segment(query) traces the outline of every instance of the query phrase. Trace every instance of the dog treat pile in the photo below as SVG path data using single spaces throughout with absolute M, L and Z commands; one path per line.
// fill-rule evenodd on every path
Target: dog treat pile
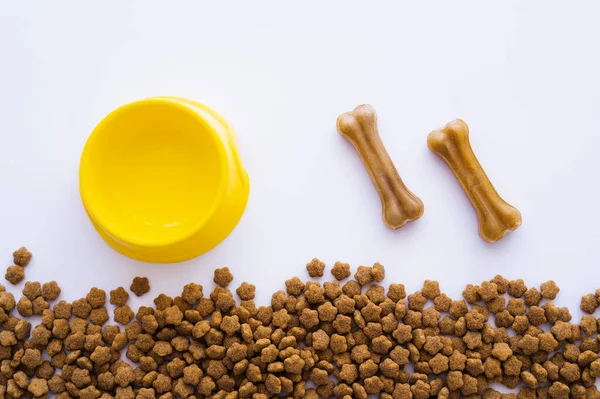
M 245 398 L 262 399 L 270 397 L 364 399 L 371 395 L 387 398 L 599 398 L 594 379 L 600 375 L 598 320 L 591 315 L 599 307 L 600 291 L 583 296 L 580 308 L 587 313 L 578 324 L 572 322 L 569 310 L 552 304 L 560 290 L 553 281 L 529 289 L 522 280 L 509 281 L 499 275 L 478 285 L 467 285 L 463 293 L 464 299 L 453 300 L 440 291 L 439 282 L 426 280 L 420 291 L 407 295 L 403 284 L 379 285 L 386 273 L 382 265 L 359 266 L 352 279 L 339 283 L 351 276 L 350 265 L 337 262 L 331 270 L 332 282 L 303 282 L 298 276 L 285 281 L 285 290 L 274 293 L 269 307 L 254 304 L 255 286 L 245 282 L 233 291 L 227 288 L 234 278 L 226 267 L 215 271 L 216 288 L 205 297 L 202 286 L 190 282 L 175 299 L 162 293 L 154 299 L 154 306 L 142 306 L 134 312 L 127 304 L 130 295 L 123 286 L 108 292 L 93 287 L 87 296 L 71 303 L 58 299 L 61 291 L 56 283 L 26 282 L 20 300 L 0 287 L 0 398 L 46 397 L 94 399 L 99 398 L 141 399 L 152 398 Z M 136 278 L 129 290 L 141 296 L 151 288 L 146 278 Z M 310 275 L 323 276 L 324 264 L 315 259 L 306 266 Z M 519 387 L 519 394 L 503 394 L 489 386 L 493 383 L 497 389 Z M 41 323 L 33 326 L 27 318 L 33 315 L 41 316 Z M 107 301 L 116 308 L 109 312 Z

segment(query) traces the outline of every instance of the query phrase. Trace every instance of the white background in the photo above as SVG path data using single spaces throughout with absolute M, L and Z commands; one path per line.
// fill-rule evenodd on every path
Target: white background
M 65 299 L 81 298 L 94 285 L 109 289 L 128 284 L 136 274 L 150 277 L 153 296 L 163 292 L 176 296 L 186 282 L 198 281 L 210 290 L 213 269 L 226 265 L 235 273 L 234 289 L 242 280 L 257 284 L 258 302 L 264 304 L 289 276 L 307 277 L 304 265 L 315 256 L 329 264 L 341 259 L 355 266 L 378 261 L 387 266 L 387 282 L 404 282 L 411 293 L 426 279 L 439 279 L 445 292 L 457 297 L 467 283 L 476 283 L 500 273 L 510 278 L 524 277 L 529 286 L 554 278 L 562 289 L 558 302 L 572 308 L 578 320 L 579 297 L 599 287 L 600 192 L 598 186 L 600 131 L 600 3 L 594 1 L 416 2 L 408 4 L 358 1 L 248 2 L 210 2 L 106 1 L 98 2 L 0 1 L 0 263 L 9 265 L 13 249 L 26 244 L 35 254 L 26 272 L 28 280 L 59 280 Z M 126 102 L 154 95 L 177 95 L 204 102 L 226 116 L 238 132 L 241 155 L 252 181 L 248 208 L 236 230 L 219 247 L 199 258 L 176 265 L 144 264 L 121 256 L 103 243 L 86 217 L 78 195 L 78 161 L 87 136 L 104 115 Z M 447 167 L 426 148 L 426 134 L 460 116 L 470 125 L 472 146 L 499 193 L 523 213 L 523 226 L 496 244 L 484 243 L 477 234 L 477 221 L 471 206 Z M 381 219 L 380 201 L 356 152 L 335 130 L 336 116 L 366 102 L 378 109 L 380 134 L 405 183 L 425 204 L 425 216 L 397 231 L 386 228 Z M 151 303 L 149 295 L 137 302 Z

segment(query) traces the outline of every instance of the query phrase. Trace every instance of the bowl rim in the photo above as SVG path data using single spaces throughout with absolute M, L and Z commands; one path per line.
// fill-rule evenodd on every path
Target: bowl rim
M 226 182 L 229 168 L 226 150 L 219 134 L 214 127 L 190 107 L 180 102 L 171 100 L 167 97 L 152 97 L 131 102 L 121 106 L 109 113 L 96 125 L 86 142 L 80 159 L 79 176 L 79 186 L 81 199 L 84 207 L 88 214 L 100 228 L 113 237 L 127 244 L 148 248 L 156 248 L 165 247 L 184 242 L 196 234 L 205 226 L 215 213 L 216 209 L 223 201 L 227 186 Z M 94 196 L 91 192 L 89 181 L 91 177 L 88 170 L 89 166 L 89 157 L 104 128 L 109 122 L 113 121 L 132 109 L 157 104 L 178 109 L 194 119 L 203 129 L 214 143 L 217 151 L 220 169 L 220 177 L 216 194 L 211 205 L 204 214 L 196 223 L 180 233 L 172 236 L 154 240 L 143 239 L 127 234 L 121 229 L 107 222 L 99 213 L 94 204 Z

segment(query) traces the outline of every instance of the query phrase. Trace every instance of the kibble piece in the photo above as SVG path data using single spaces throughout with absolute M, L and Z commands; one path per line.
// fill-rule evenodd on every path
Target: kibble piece
M 488 302 L 492 301 L 493 300 L 498 297 L 498 288 L 496 284 L 492 282 L 484 281 L 481 285 L 478 290 L 478 293 L 483 301 Z
M 496 343 L 493 345 L 492 354 L 493 356 L 501 361 L 505 361 L 512 356 L 513 353 L 510 347 L 507 343 L 502 342 L 500 343 Z
M 580 309 L 586 313 L 591 314 L 593 314 L 599 306 L 599 305 L 597 297 L 593 294 L 586 294 L 588 295 L 584 295 L 581 299 Z
M 560 290 L 559 288 L 553 280 L 550 280 L 546 282 L 541 284 L 540 288 L 542 297 L 546 299 L 554 300 Z
M 427 301 L 427 298 L 419 291 L 415 292 L 415 293 L 408 295 L 408 306 L 410 310 L 417 311 L 422 311 Z
M 36 315 L 42 315 L 43 311 L 49 309 L 49 305 L 44 298 L 40 296 L 36 298 L 36 299 L 32 301 L 32 306 L 33 314 Z
M 542 294 L 540 292 L 536 287 L 531 288 L 525 292 L 524 296 L 525 298 L 525 302 L 527 306 L 538 306 L 542 298 Z
M 319 277 L 323 277 L 324 274 L 325 264 L 315 257 L 311 262 L 307 263 L 306 268 L 310 277 L 314 278 Z
M 47 301 L 54 301 L 60 296 L 61 290 L 56 281 L 49 281 L 51 282 L 47 282 L 42 285 L 41 296 Z
M 550 396 L 554 399 L 568 399 L 570 395 L 570 390 L 568 386 L 560 382 L 556 381 L 550 386 L 549 391 Z
M 11 284 L 15 285 L 19 283 L 23 280 L 25 276 L 23 267 L 19 266 L 9 266 L 7 269 L 5 276 L 5 279 L 11 283 Z
M 92 308 L 94 309 L 98 308 L 102 306 L 106 303 L 106 294 L 104 290 L 95 287 L 94 286 L 86 296 L 86 299 Z
M 223 268 L 216 269 L 215 268 L 213 281 L 219 286 L 224 288 L 228 286 L 231 282 L 233 280 L 233 276 L 230 271 L 228 267 L 221 267 Z
M 580 326 L 585 334 L 585 335 L 590 336 L 591 336 L 597 332 L 597 328 L 598 324 L 596 320 L 593 316 L 587 315 L 583 315 L 580 322 Z
M 531 306 L 527 315 L 527 317 L 530 323 L 534 326 L 538 326 L 546 322 L 545 312 L 543 308 L 536 306 Z
M 524 283 L 523 279 L 516 279 L 518 280 L 513 280 L 509 282 L 508 287 L 508 294 L 513 297 L 515 298 L 519 298 L 523 296 L 527 290 L 527 288 Z
M 29 317 L 33 315 L 33 306 L 31 301 L 25 297 L 21 297 L 18 302 L 16 306 L 18 311 L 21 316 L 25 317 Z
M 441 294 L 438 281 L 425 280 L 423 287 L 421 291 L 424 297 L 428 298 L 426 299 L 434 300 Z
M 467 305 L 466 304 L 464 300 L 454 300 L 451 304 L 449 310 L 450 315 L 457 319 L 464 316 L 468 311 Z
M 372 277 L 374 282 L 380 282 L 384 280 L 385 278 L 385 270 L 384 266 L 377 262 L 372 266 L 371 271 Z
M 144 277 L 135 277 L 130 287 L 130 290 L 138 297 L 143 295 L 150 291 L 150 287 L 148 278 Z
M 32 257 L 32 252 L 28 251 L 26 247 L 22 247 L 13 252 L 13 260 L 14 264 L 19 266 L 24 267 L 28 265 Z
M 336 262 L 332 268 L 331 270 L 331 274 L 336 278 L 336 280 L 340 281 L 350 276 L 351 274 L 350 270 L 350 266 L 348 263 Z
M 36 397 L 40 397 L 48 392 L 48 386 L 47 381 L 46 379 L 38 378 L 32 378 L 28 388 L 28 391 Z
M 27 281 L 22 291 L 23 295 L 32 301 L 36 299 L 38 297 L 42 295 L 42 288 L 40 283 L 39 282 L 35 282 Z
M 362 286 L 366 285 L 372 282 L 373 282 L 373 276 L 371 270 L 371 268 L 366 266 L 358 266 L 357 271 L 354 275 L 355 280 Z
M 120 307 L 124 306 L 127 302 L 129 298 L 129 295 L 126 290 L 122 287 L 119 287 L 115 289 L 110 291 L 110 303 L 116 307 Z
M 90 322 L 96 325 L 101 326 L 110 319 L 106 308 L 104 307 L 100 307 L 102 308 L 93 309 L 90 313 Z
M 324 293 L 327 298 L 332 301 L 339 297 L 342 293 L 342 290 L 340 285 L 338 281 L 329 281 L 323 283 Z M 382 300 L 382 301 L 385 300 L 385 296 Z
M 481 300 L 481 298 L 478 292 L 479 290 L 479 286 L 468 284 L 465 289 L 466 290 L 463 290 L 462 294 L 465 299 L 469 304 L 473 304 Z
M 134 315 L 133 311 L 131 309 L 128 305 L 124 305 L 124 306 L 119 307 L 114 310 L 114 320 L 119 323 L 123 325 L 127 325 L 133 319 Z

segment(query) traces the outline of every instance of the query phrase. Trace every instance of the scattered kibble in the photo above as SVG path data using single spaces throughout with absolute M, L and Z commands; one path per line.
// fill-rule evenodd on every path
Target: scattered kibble
M 213 281 L 219 286 L 225 288 L 230 284 L 233 279 L 233 276 L 230 271 L 228 267 L 222 267 L 224 268 L 216 269 L 214 272 L 214 277 Z
M 403 284 L 378 285 L 386 277 L 383 265 L 360 266 L 353 279 L 342 285 L 338 281 L 350 277 L 350 265 L 338 263 L 331 269 L 336 281 L 304 282 L 296 276 L 284 282 L 286 290 L 274 293 L 269 307 L 254 304 L 255 286 L 244 281 L 235 292 L 242 301 L 238 304 L 227 287 L 233 278 L 229 269 L 215 272 L 216 288 L 205 297 L 201 284 L 188 283 L 177 298 L 160 294 L 151 306 L 140 306 L 135 313 L 126 303 L 129 295 L 122 286 L 110 292 L 109 301 L 114 307 L 115 326 L 109 323 L 105 291 L 93 287 L 86 296 L 71 303 L 61 300 L 52 306 L 47 302 L 57 300 L 61 290 L 56 283 L 26 282 L 19 300 L 0 287 L 0 396 L 14 397 L 107 399 L 194 398 L 242 399 L 291 398 L 365 398 L 373 394 L 385 399 L 468 398 L 600 398 L 595 382 L 600 375 L 600 344 L 597 337 L 599 322 L 592 314 L 597 310 L 600 291 L 583 296 L 580 307 L 586 313 L 578 324 L 572 323 L 570 312 L 547 301 L 559 292 L 553 281 L 528 289 L 522 280 L 508 281 L 501 276 L 464 288 L 464 299 L 454 300 L 442 292 L 438 281 L 426 280 L 420 291 L 407 295 Z M 149 291 L 149 280 L 136 277 L 130 290 L 139 296 Z M 505 394 L 494 388 L 518 389 L 518 394 Z M 41 315 L 41 322 L 34 326 L 27 317 Z
M 111 290 L 109 296 L 110 294 L 109 300 L 110 304 L 115 305 L 113 306 L 119 307 L 124 306 L 127 302 L 129 298 L 129 295 L 127 291 L 122 287 L 118 287 L 117 289 Z
M 15 285 L 21 282 L 25 277 L 24 268 L 21 266 L 14 265 L 8 267 L 4 278 L 12 284 Z
M 28 265 L 32 257 L 32 253 L 25 248 L 26 247 L 22 247 L 17 250 L 13 252 L 13 260 L 14 264 L 19 266 L 24 267 Z
M 150 291 L 150 287 L 148 278 L 144 277 L 135 277 L 130 287 L 130 289 L 135 295 L 139 297 L 145 294 Z
M 331 274 L 339 281 L 343 280 L 351 276 L 350 266 L 348 263 L 336 262 L 332 268 L 331 270 Z
M 47 301 L 54 301 L 60 296 L 61 290 L 56 281 L 52 281 L 50 282 L 44 283 L 42 286 L 42 290 L 41 294 L 43 298 Z
M 319 277 L 323 277 L 324 274 L 325 264 L 315 257 L 313 260 L 306 265 L 306 268 L 310 277 L 314 278 Z

